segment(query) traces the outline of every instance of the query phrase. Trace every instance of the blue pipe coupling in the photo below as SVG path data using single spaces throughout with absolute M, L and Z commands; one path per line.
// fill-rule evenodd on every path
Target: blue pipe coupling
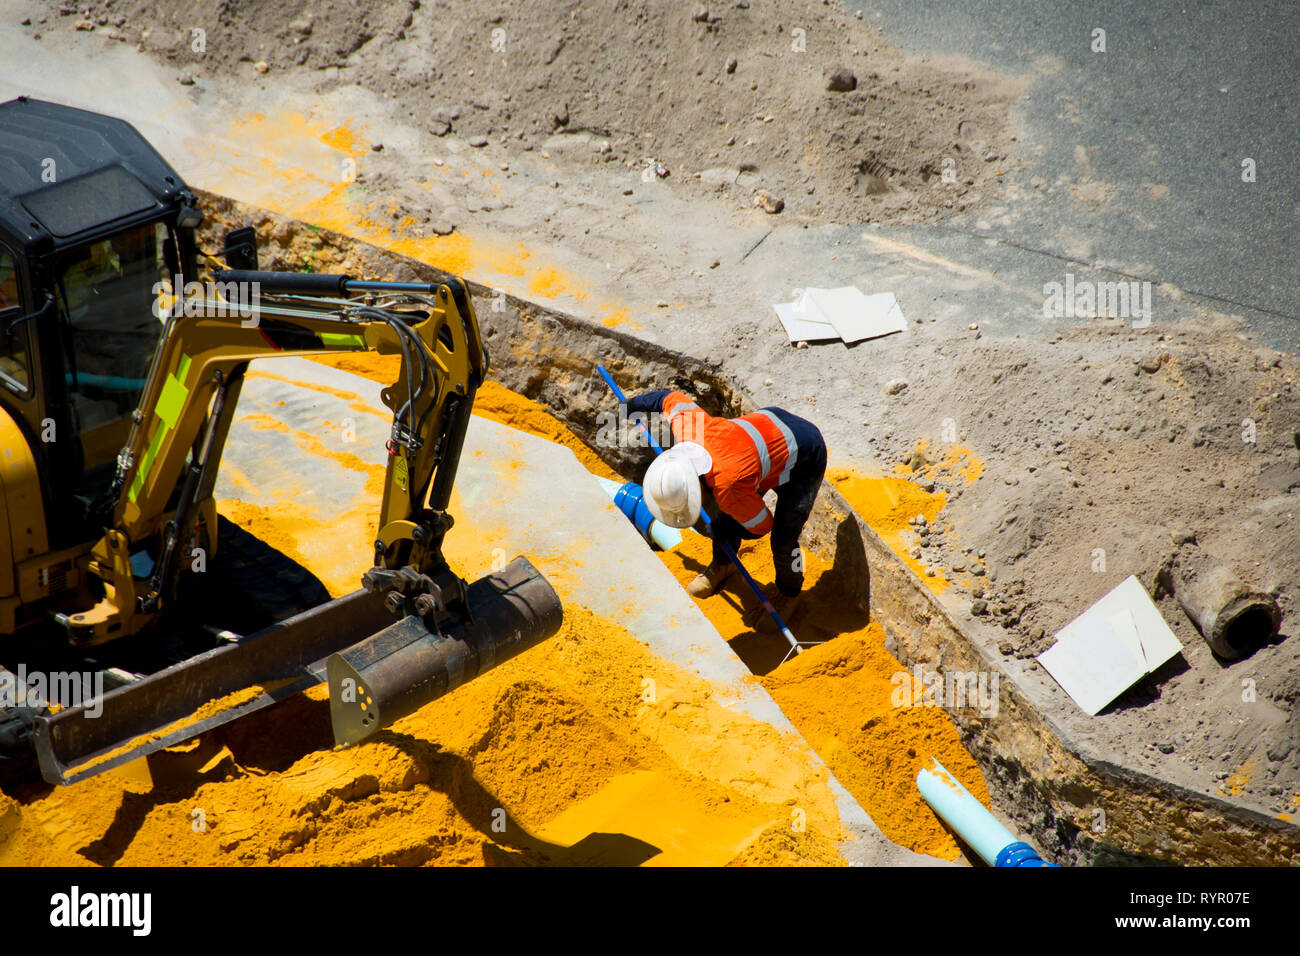
M 1014 842 L 1003 847 L 996 856 L 995 867 L 1055 867 L 1056 865 L 1044 861 L 1029 844 L 1022 842 Z
M 620 511 L 631 520 L 638 531 L 644 537 L 649 538 L 651 526 L 655 520 L 644 500 L 644 493 L 640 484 L 633 482 L 626 482 L 618 489 L 612 501 Z

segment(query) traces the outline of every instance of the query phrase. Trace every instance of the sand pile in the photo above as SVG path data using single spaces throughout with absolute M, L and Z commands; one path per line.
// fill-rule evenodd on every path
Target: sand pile
M 560 634 L 349 751 L 332 751 L 327 704 L 319 688 L 238 722 L 214 734 L 223 749 L 202 773 L 181 773 L 145 788 L 110 773 L 30 802 L 23 810 L 21 828 L 0 848 L 0 863 L 16 865 L 419 864 L 582 863 L 726 864 L 748 849 L 740 861 L 842 863 L 833 846 L 842 836 L 824 774 L 771 727 L 723 708 L 706 682 L 658 660 L 627 631 L 570 605 Z M 803 811 L 806 827 L 784 839 L 796 809 Z M 644 680 L 654 680 L 656 700 L 645 700 Z
M 988 792 L 978 766 L 962 744 L 956 726 L 941 709 L 931 706 L 899 706 L 899 700 L 922 702 L 909 671 L 884 648 L 885 632 L 851 609 L 855 605 L 822 558 L 807 552 L 804 598 L 787 622 L 801 641 L 827 641 L 776 667 L 788 648 L 782 638 L 758 634 L 752 626 L 758 612 L 757 601 L 744 583 L 733 578 L 720 594 L 697 602 L 715 626 L 753 670 L 766 673 L 761 682 L 837 777 L 891 841 L 921 852 L 949 859 L 959 856 L 959 845 L 925 803 L 915 785 L 915 773 L 936 757 L 987 806 Z M 688 531 L 681 547 L 660 556 L 683 584 L 709 563 L 712 545 L 700 536 Z M 770 546 L 764 541 L 742 545 L 741 558 L 760 583 L 773 580 Z
M 406 0 L 371 9 L 325 0 L 271 0 L 253 5 L 194 5 L 183 0 L 96 0 L 66 13 L 169 61 L 191 83 L 228 76 L 270 85 L 289 73 L 324 90 L 353 83 L 403 105 L 408 118 L 433 135 L 462 137 L 473 146 L 497 143 L 544 148 L 576 164 L 626 164 L 637 175 L 658 165 L 699 192 L 718 190 L 749 207 L 761 189 L 792 213 L 846 220 L 930 218 L 943 211 L 973 207 L 996 190 L 1014 142 L 1006 112 L 1019 93 L 1009 82 L 969 70 L 953 74 L 887 45 L 876 30 L 832 6 L 803 0 L 694 4 L 661 1 L 526 0 L 508 4 Z M 194 30 L 202 30 L 205 42 L 196 50 Z

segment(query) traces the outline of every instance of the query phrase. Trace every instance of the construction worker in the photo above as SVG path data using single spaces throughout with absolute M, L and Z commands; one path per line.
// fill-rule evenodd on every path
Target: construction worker
M 722 547 L 724 540 L 735 551 L 742 538 L 757 538 L 770 533 L 778 596 L 773 603 L 784 618 L 793 612 L 803 585 L 803 566 L 798 537 L 810 515 L 825 472 L 828 454 L 822 434 L 813 424 L 782 409 L 770 407 L 731 420 L 708 415 L 683 392 L 667 390 L 644 393 L 627 400 L 627 415 L 660 413 L 666 417 L 675 443 L 651 464 L 643 481 L 644 500 L 657 521 L 679 529 L 695 525 L 707 503 L 712 525 L 713 551 L 711 564 L 686 587 L 689 593 L 699 598 L 716 593 L 735 570 Z M 771 489 L 777 493 L 775 515 L 767 508 L 762 495 Z M 775 625 L 764 615 L 755 622 L 760 630 L 775 630 Z M 711 492 L 712 502 L 706 502 L 701 483 Z

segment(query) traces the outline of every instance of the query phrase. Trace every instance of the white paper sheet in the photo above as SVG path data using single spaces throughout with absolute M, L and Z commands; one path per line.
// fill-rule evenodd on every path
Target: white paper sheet
M 864 294 L 852 286 L 833 289 L 807 288 L 792 303 L 775 303 L 774 307 L 790 341 L 820 341 L 839 338 L 848 343 L 903 331 L 907 325 L 893 293 Z
M 1154 671 L 1182 650 L 1182 646 L 1136 577 L 1132 575 L 1059 632 L 1055 644 L 1036 659 L 1086 713 L 1094 716 L 1140 679 Z
M 804 303 L 796 302 L 776 304 L 774 307 L 790 341 L 819 341 L 840 338 L 840 334 L 832 325 L 815 317 L 810 317 L 806 309 L 799 308 Z
M 816 308 L 835 329 L 846 344 L 903 331 L 906 327 L 905 319 L 893 293 L 864 294 L 853 286 L 829 290 L 809 289 L 806 294 Z

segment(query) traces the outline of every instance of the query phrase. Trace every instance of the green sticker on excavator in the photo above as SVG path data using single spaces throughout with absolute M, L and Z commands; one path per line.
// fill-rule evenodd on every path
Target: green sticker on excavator
M 397 485 L 401 491 L 406 492 L 408 489 L 408 464 L 405 458 L 398 456 L 394 462 L 394 473 Z
M 167 377 L 155 407 L 158 417 L 164 422 L 167 429 L 173 428 L 178 420 L 188 397 L 188 390 L 184 384 L 191 362 L 189 355 L 181 355 L 176 372 Z
M 362 349 L 366 345 L 362 335 L 347 333 L 334 333 L 322 332 L 318 335 L 325 346 L 335 346 Z
M 176 371 L 167 377 L 155 406 L 155 412 L 159 420 L 151 440 L 135 471 L 128 493 L 128 501 L 135 502 L 160 451 L 166 434 L 175 426 L 182 413 L 189 394 L 185 382 L 191 363 L 191 356 L 181 354 Z

